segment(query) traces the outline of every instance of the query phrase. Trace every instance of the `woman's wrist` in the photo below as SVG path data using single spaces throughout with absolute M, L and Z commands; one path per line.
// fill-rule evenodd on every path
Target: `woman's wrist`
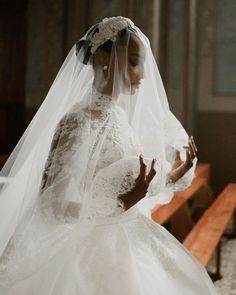
M 188 167 L 188 166 L 184 164 L 179 167 L 171 171 L 167 174 L 167 177 L 166 184 L 171 184 L 176 183 L 179 179 L 183 177 L 191 167 Z
M 125 211 L 129 209 L 141 200 L 143 197 L 138 198 L 137 196 L 132 193 L 127 193 L 118 197 L 118 206 L 122 208 Z

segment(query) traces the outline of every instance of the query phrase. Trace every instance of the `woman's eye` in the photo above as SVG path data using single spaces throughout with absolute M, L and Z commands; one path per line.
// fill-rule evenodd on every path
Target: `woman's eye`
M 130 60 L 130 64 L 133 66 L 137 66 L 139 63 L 139 61 L 137 60 Z

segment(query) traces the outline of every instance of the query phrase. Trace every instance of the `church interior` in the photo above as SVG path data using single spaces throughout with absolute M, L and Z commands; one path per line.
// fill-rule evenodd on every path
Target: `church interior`
M 236 1 L 232 0 L 63 0 L 0 0 L 0 167 L 2 167 L 36 112 L 42 103 L 62 63 L 71 47 L 81 38 L 91 25 L 106 17 L 122 15 L 129 18 L 148 36 L 166 91 L 170 108 L 183 125 L 189 134 L 193 135 L 198 149 L 198 164 L 195 172 L 196 176 L 190 188 L 176 193 L 170 204 L 154 206 L 150 215 L 154 221 L 163 225 L 206 267 L 216 287 L 222 295 L 236 295 L 236 130 Z

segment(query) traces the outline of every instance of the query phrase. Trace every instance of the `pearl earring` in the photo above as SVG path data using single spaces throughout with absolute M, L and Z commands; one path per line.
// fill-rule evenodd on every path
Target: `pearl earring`
M 105 72 L 108 68 L 108 66 L 106 65 L 105 66 L 104 64 L 103 69 Z

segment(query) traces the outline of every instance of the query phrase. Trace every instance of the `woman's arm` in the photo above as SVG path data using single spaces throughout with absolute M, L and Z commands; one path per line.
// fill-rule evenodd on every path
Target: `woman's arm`
M 186 149 L 186 160 L 184 161 L 181 160 L 179 151 L 176 151 L 175 156 L 174 162 L 173 162 L 171 171 L 167 174 L 167 183 L 174 183 L 178 181 L 180 179 L 192 168 L 193 164 L 193 160 L 197 155 L 198 150 L 197 150 L 193 137 L 191 136 L 188 141 L 188 145 L 183 147 Z
M 66 114 L 60 121 L 56 127 L 48 156 L 42 175 L 40 189 L 40 207 L 42 212 L 49 217 L 62 220 L 67 220 L 74 219 L 79 217 L 80 204 L 77 202 L 73 202 L 66 199 L 66 193 L 69 186 L 74 185 L 73 173 L 68 168 L 70 161 L 74 155 L 75 151 L 79 153 L 79 149 L 82 133 L 81 120 L 78 120 L 78 115 L 74 114 Z M 76 185 L 71 189 L 76 191 Z M 75 132 L 76 129 L 79 132 Z
M 65 122 L 63 121 L 66 119 L 61 119 L 56 128 L 54 134 L 53 139 L 51 144 L 49 153 L 44 169 L 42 176 L 40 188 L 40 193 L 42 194 L 49 184 L 51 182 L 55 179 L 58 173 L 56 173 L 51 176 L 54 176 L 50 179 L 49 175 L 50 175 L 49 171 L 52 163 L 51 163 L 53 159 L 53 155 L 54 155 L 58 146 L 59 140 L 61 136 Z

